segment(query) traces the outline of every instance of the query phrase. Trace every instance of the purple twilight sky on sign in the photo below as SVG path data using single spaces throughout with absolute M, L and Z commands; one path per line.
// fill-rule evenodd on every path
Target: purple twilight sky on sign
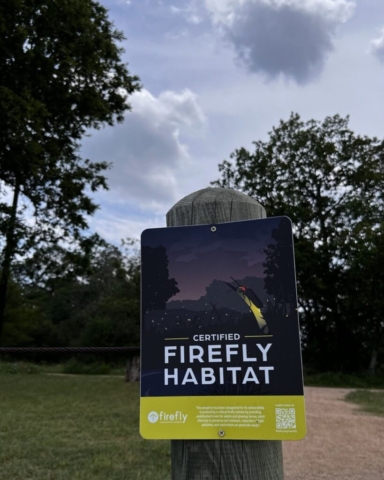
M 215 279 L 231 282 L 231 278 L 241 279 L 247 276 L 264 277 L 264 269 L 262 265 L 265 258 L 264 250 L 271 241 L 270 232 L 259 236 L 257 240 L 246 238 L 231 238 L 215 239 L 211 244 L 197 238 L 193 242 L 181 241 L 174 244 L 167 250 L 169 259 L 169 276 L 177 280 L 180 292 L 169 300 L 196 300 L 205 294 L 206 287 Z

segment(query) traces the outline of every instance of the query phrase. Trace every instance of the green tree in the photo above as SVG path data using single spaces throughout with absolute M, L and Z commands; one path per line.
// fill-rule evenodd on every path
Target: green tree
M 225 161 L 219 165 L 221 179 L 212 183 L 219 186 L 239 189 L 256 198 L 266 209 L 269 216 L 287 215 L 293 221 L 294 231 L 299 303 L 301 311 L 302 335 L 305 359 L 314 366 L 323 369 L 357 369 L 361 360 L 362 339 L 356 333 L 354 321 L 348 316 L 345 305 L 346 270 L 357 233 L 362 227 L 373 230 L 383 217 L 384 174 L 383 165 L 384 143 L 375 138 L 364 137 L 354 134 L 348 127 L 349 119 L 338 116 L 328 117 L 322 122 L 312 120 L 304 123 L 297 114 L 292 114 L 288 121 L 283 121 L 269 133 L 268 141 L 255 141 L 253 154 L 242 147 L 231 155 L 231 161 Z M 355 283 L 356 296 L 360 292 Z
M 365 225 L 356 232 L 354 243 L 350 245 L 350 254 L 347 259 L 346 280 L 344 284 L 344 298 L 349 320 L 353 322 L 356 333 L 359 337 L 369 363 L 369 371 L 373 376 L 377 366 L 379 355 L 384 353 L 384 303 L 383 299 L 384 285 L 384 222 L 381 222 L 377 227 L 373 229 Z
M 139 344 L 140 306 L 140 266 L 138 253 L 132 246 L 132 242 L 124 242 L 120 249 L 100 239 L 95 239 L 85 261 L 83 257 L 74 255 L 69 256 L 68 252 L 54 246 L 42 256 L 40 250 L 31 258 L 18 264 L 17 273 L 19 296 L 12 295 L 14 308 L 19 306 L 25 311 L 33 309 L 44 324 L 39 329 L 35 326 L 28 338 L 22 335 L 21 328 L 15 329 L 12 324 L 17 312 L 4 324 L 4 343 L 8 345 L 22 344 L 41 345 L 41 332 L 44 325 L 45 331 L 43 341 L 45 346 L 114 346 L 135 345 Z M 8 301 L 6 313 L 10 306 Z M 33 260 L 38 264 L 33 266 Z M 16 320 L 18 326 L 22 324 Z
M 124 250 L 124 241 L 121 249 L 108 244 L 98 249 L 92 261 L 92 269 L 86 280 L 84 291 L 88 296 L 88 302 L 84 304 L 79 312 L 75 312 L 74 318 L 83 326 L 81 333 L 77 340 L 77 344 L 92 346 L 114 346 L 139 345 L 140 313 L 140 268 L 138 255 Z
M 3 322 L 7 285 L 12 261 L 16 254 L 25 254 L 35 245 L 44 246 L 64 239 L 68 242 L 80 242 L 87 225 L 86 217 L 93 214 L 97 207 L 88 193 L 107 186 L 103 173 L 108 166 L 106 162 L 95 163 L 78 155 L 79 142 L 88 129 L 123 121 L 125 111 L 129 110 L 128 96 L 140 89 L 138 77 L 130 75 L 126 64 L 121 61 L 123 50 L 117 44 L 125 38 L 108 19 L 107 10 L 94 0 L 6 0 L 0 4 L 0 145 L 0 195 L 11 194 L 13 198 L 9 205 L 6 201 L 0 203 L 0 234 L 3 239 L 2 262 L 0 284 L 0 337 Z M 34 222 L 27 222 L 22 212 L 26 207 Z
M 11 278 L 9 282 L 7 304 L 5 311 L 4 334 L 3 342 L 5 346 L 27 346 L 31 345 L 39 346 L 43 346 L 49 337 L 51 330 L 50 320 L 47 316 L 44 311 L 33 299 L 29 298 L 25 291 Z

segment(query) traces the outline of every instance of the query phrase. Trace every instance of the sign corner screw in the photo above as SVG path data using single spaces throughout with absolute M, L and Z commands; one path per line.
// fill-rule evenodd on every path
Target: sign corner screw
M 218 434 L 220 437 L 224 437 L 225 436 L 225 432 L 223 430 L 219 430 L 218 433 Z

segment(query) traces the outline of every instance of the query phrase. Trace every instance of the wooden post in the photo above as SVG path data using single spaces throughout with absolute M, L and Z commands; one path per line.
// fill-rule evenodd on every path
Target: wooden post
M 140 381 L 140 356 L 137 356 L 133 355 L 127 360 L 125 374 L 125 381 L 128 382 L 133 382 Z
M 186 441 L 171 440 L 172 480 L 283 480 L 282 441 L 266 441 L 190 440 Z M 255 200 L 244 194 L 234 190 L 219 188 L 206 188 L 190 194 L 175 204 L 167 214 L 167 227 L 204 224 L 215 224 L 227 222 L 262 218 L 266 217 L 265 209 Z

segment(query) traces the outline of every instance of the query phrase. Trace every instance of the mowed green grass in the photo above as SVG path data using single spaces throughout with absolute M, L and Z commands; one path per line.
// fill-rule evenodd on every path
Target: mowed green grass
M 122 377 L 94 376 L 68 376 L 40 374 L 34 375 L 0 375 L 0 480 L 99 480 L 134 480 L 138 479 L 161 480 L 170 478 L 170 442 L 143 440 L 139 434 L 139 385 L 125 383 Z
M 348 393 L 345 398 L 348 401 L 358 404 L 364 412 L 384 416 L 384 392 L 371 391 L 365 390 L 359 390 Z

